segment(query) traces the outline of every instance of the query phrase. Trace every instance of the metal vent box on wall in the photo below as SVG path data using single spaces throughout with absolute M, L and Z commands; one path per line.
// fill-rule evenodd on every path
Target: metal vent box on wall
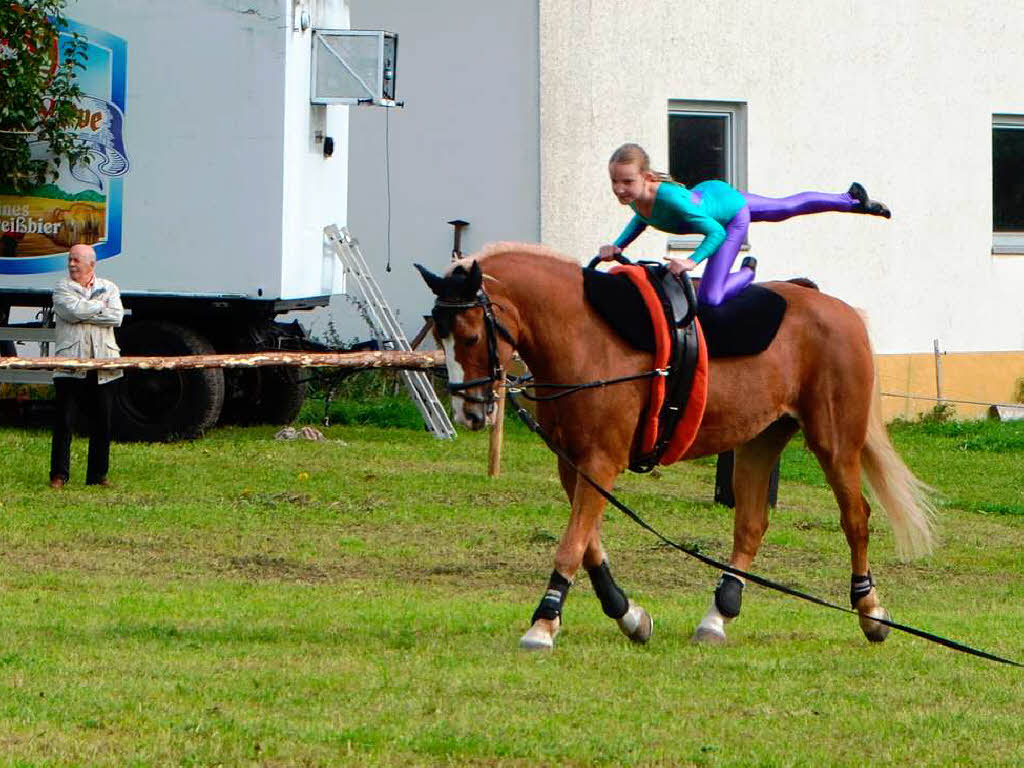
M 311 103 L 323 105 L 333 104 L 394 106 L 398 34 L 381 30 L 360 30 L 314 29 L 312 39 L 311 84 Z

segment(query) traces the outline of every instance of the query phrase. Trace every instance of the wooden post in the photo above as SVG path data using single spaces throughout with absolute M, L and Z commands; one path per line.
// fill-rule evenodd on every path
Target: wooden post
M 459 219 L 455 219 L 447 222 L 454 227 L 453 238 L 453 246 L 451 254 L 451 262 L 456 261 L 462 257 L 461 242 L 462 230 L 469 226 L 469 222 Z
M 937 406 L 943 405 L 943 377 L 941 357 L 938 338 L 933 340 L 934 348 L 936 387 Z
M 488 477 L 497 477 L 500 473 L 501 454 L 505 416 L 505 410 L 506 390 L 503 382 L 499 389 L 494 423 L 490 428 L 488 472 Z
M 424 324 L 409 345 L 411 350 L 416 350 L 433 327 L 433 320 L 432 316 L 428 315 L 424 317 Z

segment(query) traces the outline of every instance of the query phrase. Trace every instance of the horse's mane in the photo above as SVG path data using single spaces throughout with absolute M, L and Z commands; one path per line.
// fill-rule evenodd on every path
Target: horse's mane
M 463 257 L 451 265 L 448 272 L 460 265 L 465 269 L 469 269 L 473 261 L 483 262 L 489 259 L 512 253 L 553 259 L 563 262 L 580 265 L 577 260 L 569 256 L 541 244 L 518 242 L 495 242 L 486 244 L 479 252 Z

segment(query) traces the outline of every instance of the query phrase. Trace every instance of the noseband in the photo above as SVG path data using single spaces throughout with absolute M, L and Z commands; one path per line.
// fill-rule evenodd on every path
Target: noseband
M 452 396 L 458 396 L 469 402 L 483 404 L 491 408 L 496 404 L 497 400 L 493 384 L 503 381 L 504 376 L 498 352 L 498 344 L 497 340 L 499 335 L 514 347 L 515 342 L 511 335 L 494 315 L 493 304 L 481 286 L 473 300 L 459 301 L 436 299 L 432 313 L 437 324 L 439 312 L 445 312 L 456 315 L 467 310 L 479 307 L 483 310 L 484 317 L 488 359 L 489 376 L 462 382 L 447 382 L 447 389 Z M 492 385 L 486 388 L 486 396 L 469 394 L 467 390 L 484 385 Z

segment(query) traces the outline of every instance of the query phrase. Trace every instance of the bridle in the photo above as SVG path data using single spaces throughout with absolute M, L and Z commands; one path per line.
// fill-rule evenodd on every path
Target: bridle
M 487 405 L 489 411 L 497 404 L 497 398 L 494 385 L 504 380 L 504 374 L 498 351 L 498 336 L 502 338 L 515 348 L 516 343 L 510 332 L 496 317 L 493 309 L 494 305 L 482 286 L 472 300 L 455 301 L 440 298 L 436 299 L 432 314 L 437 324 L 439 311 L 447 311 L 455 315 L 474 308 L 481 308 L 483 312 L 487 347 L 489 376 L 461 382 L 448 382 L 446 386 L 450 394 L 469 402 Z M 469 394 L 467 390 L 486 385 L 486 395 Z

